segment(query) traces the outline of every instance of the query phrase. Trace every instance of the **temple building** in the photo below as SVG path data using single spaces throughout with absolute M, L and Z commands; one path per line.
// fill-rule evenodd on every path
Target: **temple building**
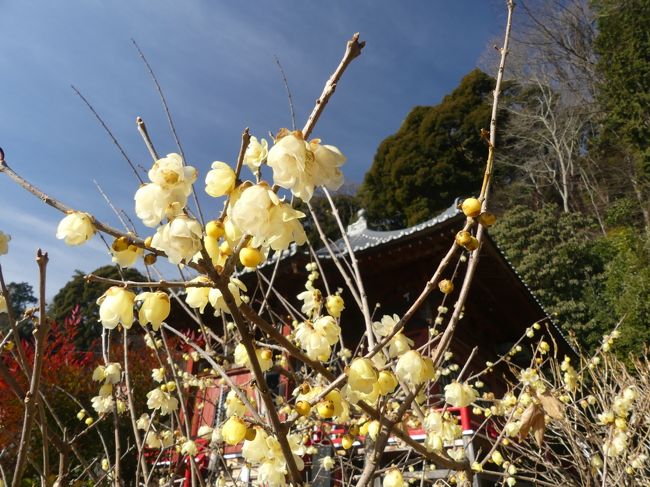
M 541 329 L 555 345 L 559 354 L 573 354 L 573 349 L 494 241 L 487 234 L 480 251 L 480 258 L 473 283 L 451 346 L 455 362 L 463 365 L 471 355 L 467 371 L 468 375 L 478 372 L 510 350 L 534 323 L 542 323 Z M 356 256 L 373 317 L 377 321 L 384 315 L 403 315 L 418 297 L 465 222 L 465 216 L 454 205 L 436 217 L 411 227 L 393 231 L 376 231 L 369 228 L 363 212 L 359 213 L 357 220 L 347 228 L 347 239 Z M 281 262 L 271 259 L 257 270 L 268 280 L 274 274 L 274 285 L 279 294 L 267 293 L 263 282 L 252 272 L 239 276 L 249 286 L 249 293 L 259 297 L 267 294 L 269 308 L 277 311 L 276 316 L 290 326 L 291 318 L 280 304 L 278 296 L 293 298 L 305 289 L 306 274 L 305 267 L 314 258 L 306 249 L 293 246 L 279 257 Z M 348 245 L 342 238 L 315 252 L 331 293 L 340 288 L 346 304 L 341 321 L 343 344 L 354 351 L 365 332 L 364 319 L 331 255 L 337 255 L 347 271 L 352 272 L 348 256 Z M 459 292 L 458 288 L 448 296 L 434 288 L 403 331 L 419 348 L 430 340 L 432 327 L 444 332 L 444 325 L 436 326 L 437 318 L 447 307 L 449 314 Z M 197 400 L 202 408 L 194 408 L 193 429 L 195 434 L 201 424 L 218 425 L 223 418 L 223 402 L 227 392 L 226 388 L 214 388 L 203 391 Z M 329 447 L 320 447 L 307 469 L 307 480 L 313 485 L 320 487 L 340 484 L 335 474 L 331 475 L 319 468 L 318 456 L 332 455 L 340 444 L 342 431 L 332 424 Z M 466 439 L 486 417 L 474 417 L 471 408 L 451 409 L 458 417 Z M 504 367 L 482 377 L 487 389 L 499 395 L 505 388 L 508 372 Z M 278 393 L 287 397 L 295 386 L 285 376 L 269 371 L 267 381 Z M 450 263 L 443 278 L 450 278 L 457 271 L 461 281 L 466 260 Z M 231 369 L 234 383 L 247 384 L 251 377 L 247 369 Z M 432 398 L 430 404 L 439 404 L 441 388 L 449 381 L 442 375 L 435 389 L 428 391 Z M 389 465 L 392 455 L 398 455 L 401 448 L 398 441 L 390 441 L 384 459 Z M 230 447 L 223 452 L 223 459 L 235 462 L 240 455 L 238 447 Z M 204 468 L 220 468 L 215 456 L 210 460 L 205 457 Z M 409 432 L 412 438 L 423 441 L 425 431 L 414 429 Z M 494 485 L 494 481 L 476 477 L 474 486 Z M 521 354 L 522 365 L 531 359 L 525 348 Z M 361 462 L 363 445 L 358 441 L 355 446 Z M 447 473 L 434 471 L 427 474 L 432 479 Z M 469 445 L 467 450 L 471 456 L 475 450 L 475 445 Z M 323 290 L 324 282 L 318 279 L 315 284 Z M 294 300 L 292 305 L 298 307 L 299 301 Z M 245 471 L 242 475 L 255 475 Z

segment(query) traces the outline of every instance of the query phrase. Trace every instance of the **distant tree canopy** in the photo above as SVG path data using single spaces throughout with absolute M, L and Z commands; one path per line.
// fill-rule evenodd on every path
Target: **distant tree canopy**
M 28 282 L 10 282 L 7 286 L 14 318 L 18 321 L 22 320 L 25 311 L 30 307 L 35 305 L 38 301 L 34 294 L 33 288 Z M 29 319 L 19 325 L 19 332 L 23 337 L 27 337 L 31 332 L 33 326 Z M 8 327 L 9 323 L 8 318 L 8 314 L 3 314 L 0 314 L 0 329 L 4 329 Z
M 100 335 L 101 327 L 98 323 L 98 307 L 95 301 L 108 289 L 109 285 L 95 282 L 86 282 L 83 271 L 76 270 L 71 280 L 63 286 L 55 296 L 50 306 L 49 313 L 56 321 L 62 323 L 71 313 L 75 306 L 79 305 L 81 316 L 79 326 L 81 330 L 78 336 L 78 345 L 87 346 Z M 117 268 L 111 265 L 106 265 L 95 270 L 91 273 L 101 277 L 115 279 L 120 279 L 121 277 Z M 132 268 L 125 268 L 122 272 L 126 280 L 133 280 L 146 281 L 145 277 L 138 271 Z
M 36 304 L 38 300 L 34 294 L 34 291 L 32 286 L 26 282 L 11 282 L 6 286 L 9 292 L 13 313 L 16 319 L 20 319 L 26 309 Z
M 490 106 L 486 99 L 494 88 L 494 79 L 477 69 L 464 77 L 457 88 L 436 106 L 417 106 L 410 112 L 397 133 L 385 139 L 379 146 L 370 169 L 366 175 L 359 195 L 371 222 L 392 219 L 394 227 L 412 225 L 428 218 L 451 205 L 456 197 L 471 195 L 480 188 L 481 176 L 487 151 L 485 142 L 480 139 L 480 130 L 489 128 L 490 116 Z

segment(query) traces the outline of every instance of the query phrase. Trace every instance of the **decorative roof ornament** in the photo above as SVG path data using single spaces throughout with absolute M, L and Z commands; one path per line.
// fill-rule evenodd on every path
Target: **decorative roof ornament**
M 347 235 L 351 236 L 358 235 L 362 233 L 368 229 L 367 221 L 366 216 L 366 210 L 363 208 L 357 211 L 357 220 L 347 226 L 347 230 L 346 231 Z

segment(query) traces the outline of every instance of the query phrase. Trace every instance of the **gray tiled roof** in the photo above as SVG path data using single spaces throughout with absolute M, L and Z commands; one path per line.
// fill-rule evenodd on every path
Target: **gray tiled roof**
M 368 228 L 364 210 L 359 211 L 357 221 L 349 225 L 346 232 L 352 248 L 354 252 L 362 251 L 366 249 L 385 244 L 390 242 L 435 226 L 452 218 L 460 213 L 460 211 L 457 206 L 457 200 L 453 205 L 435 217 L 413 226 L 402 229 L 390 231 L 380 231 L 372 230 Z M 331 243 L 332 250 L 340 254 L 347 254 L 347 247 L 343 238 Z M 317 251 L 318 256 L 324 258 L 330 258 L 330 254 L 325 247 Z

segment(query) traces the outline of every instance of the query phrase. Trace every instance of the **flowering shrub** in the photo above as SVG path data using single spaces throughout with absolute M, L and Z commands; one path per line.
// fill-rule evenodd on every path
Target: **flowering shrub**
M 585 419 L 596 414 L 580 387 L 588 387 L 583 369 L 575 369 L 570 360 L 557 364 L 550 359 L 551 346 L 543 341 L 533 348 L 533 363 L 526 369 L 513 371 L 519 379 L 502 399 L 482 390 L 481 376 L 493 371 L 494 363 L 472 377 L 468 368 L 474 352 L 460 365 L 449 348 L 462 316 L 486 231 L 496 220 L 488 210 L 496 140 L 496 115 L 514 5 L 508 1 L 508 20 L 487 143 L 487 162 L 480 194 L 463 201 L 464 227 L 449 243 L 449 250 L 422 291 L 403 315 L 373 316 L 359 266 L 333 202 L 331 208 L 343 236 L 345 251 L 334 249 L 319 228 L 322 245 L 348 287 L 349 299 L 329 285 L 315 253 L 307 266 L 304 290 L 296 296 L 274 296 L 276 272 L 269 278 L 254 272 L 258 266 L 279 262 L 285 251 L 305 244 L 304 213 L 296 209 L 298 198 L 308 206 L 317 186 L 331 202 L 329 191 L 341 187 L 344 157 L 339 149 L 309 136 L 347 66 L 364 48 L 355 35 L 302 130 L 279 129 L 270 144 L 244 130 L 238 160 L 233 164 L 215 161 L 204 174 L 175 152 L 159 158 L 140 118 L 138 126 L 153 160 L 146 183 L 134 189 L 135 211 L 150 235 L 141 238 L 134 229 L 116 230 L 86 212 L 76 211 L 35 189 L 2 160 L 2 171 L 26 189 L 66 213 L 56 234 L 70 245 L 80 245 L 99 232 L 113 237 L 110 252 L 118 266 L 130 266 L 142 258 L 149 274 L 162 280 L 131 281 L 88 275 L 87 279 L 112 285 L 97 301 L 102 332 L 100 354 L 82 365 L 94 382 L 87 383 L 77 416 L 86 429 L 46 428 L 46 417 L 58 409 L 48 404 L 48 323 L 42 296 L 33 345 L 18 343 L 11 357 L 18 365 L 4 375 L 24 375 L 23 389 L 13 388 L 20 399 L 27 398 L 22 407 L 23 426 L 17 448 L 13 484 L 18 485 L 30 458 L 33 462 L 32 430 L 53 436 L 56 449 L 70 459 L 59 466 L 58 484 L 66 484 L 75 475 L 95 483 L 133 479 L 137 484 L 167 484 L 183 478 L 189 485 L 235 483 L 254 477 L 256 482 L 270 487 L 301 484 L 323 470 L 365 487 L 382 473 L 384 487 L 401 487 L 432 468 L 445 469 L 444 483 L 469 484 L 475 474 L 498 476 L 507 485 L 541 475 L 538 470 L 555 468 L 552 462 L 538 467 L 534 457 L 507 460 L 506 445 L 524 450 L 530 432 L 541 447 L 554 421 L 564 421 L 573 399 L 587 402 Z M 643 454 L 628 443 L 628 423 L 643 429 L 631 412 L 641 390 L 628 385 L 602 400 L 614 402 L 599 414 L 599 436 L 589 442 L 602 441 L 601 456 L 627 459 L 622 472 L 642 470 Z M 422 345 L 417 345 L 402 330 L 431 293 L 440 292 L 442 303 Z M 197 323 L 194 335 L 182 335 L 170 322 L 172 298 Z M 365 333 L 355 350 L 343 340 L 342 327 L 359 325 L 349 317 L 352 306 L 359 309 Z M 90 460 L 79 449 L 78 439 L 95 431 L 102 436 L 102 450 Z M 180 281 L 163 280 L 155 264 L 163 258 L 180 269 Z M 204 181 L 211 205 L 204 211 L 192 195 L 197 181 Z M 575 420 L 548 447 L 565 461 L 563 435 L 578 424 Z M 488 418 L 473 431 L 466 418 L 468 406 Z M 486 454 L 469 447 L 481 434 L 492 441 Z M 563 388 L 546 378 L 546 366 L 562 371 Z M 390 443 L 401 445 L 406 454 L 385 456 Z M 47 256 L 39 252 L 38 259 L 43 283 Z M 315 461 L 320 449 L 336 449 L 336 459 L 327 454 Z M 596 456 L 580 442 L 580 455 Z M 607 480 L 607 460 L 602 461 L 602 478 Z M 114 434 L 110 444 L 103 436 L 111 430 Z M 484 468 L 489 461 L 503 470 Z M 409 433 L 420 430 L 422 442 Z M 501 365 L 509 363 L 510 354 L 500 359 Z M 219 390 L 217 399 L 207 392 Z M 363 462 L 356 456 L 363 449 Z

